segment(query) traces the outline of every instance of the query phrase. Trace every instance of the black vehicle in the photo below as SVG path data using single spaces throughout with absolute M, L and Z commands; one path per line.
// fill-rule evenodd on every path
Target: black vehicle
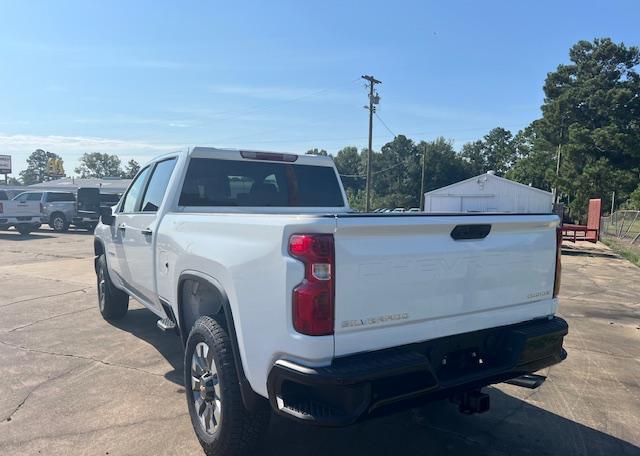
M 109 207 L 117 204 L 122 194 L 105 193 L 101 193 L 99 188 L 79 188 L 77 194 L 77 208 L 76 215 L 72 221 L 75 226 L 90 231 L 94 230 L 99 220 L 101 207 Z

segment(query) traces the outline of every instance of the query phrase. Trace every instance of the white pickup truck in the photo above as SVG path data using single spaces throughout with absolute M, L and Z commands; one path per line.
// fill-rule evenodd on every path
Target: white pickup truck
M 5 230 L 13 226 L 22 235 L 27 235 L 32 231 L 36 230 L 41 226 L 42 218 L 42 207 L 39 199 L 9 200 L 2 199 L 0 202 L 0 230 Z
M 195 432 L 207 454 L 241 454 L 253 445 L 272 412 L 298 421 L 327 426 L 341 426 L 435 399 L 452 398 L 465 413 L 484 412 L 490 404 L 481 387 L 505 381 L 534 388 L 545 378 L 532 373 L 566 358 L 562 343 L 568 329 L 565 321 L 555 316 L 560 276 L 558 217 L 550 214 L 430 214 L 420 213 L 364 214 L 351 211 L 332 158 L 198 147 L 187 151 L 161 156 L 142 168 L 117 206 L 104 210 L 94 236 L 100 312 L 107 319 L 123 318 L 131 295 L 159 316 L 158 327 L 177 331 L 185 347 L 184 375 L 188 407 Z

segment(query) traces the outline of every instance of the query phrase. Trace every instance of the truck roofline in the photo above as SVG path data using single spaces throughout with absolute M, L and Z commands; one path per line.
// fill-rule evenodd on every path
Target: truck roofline
M 330 156 L 320 156 L 293 152 L 273 151 L 250 149 L 222 148 L 198 146 L 189 149 L 188 154 L 190 157 L 205 158 L 213 158 L 235 160 L 252 160 L 249 158 L 244 158 L 241 154 L 246 152 L 272 154 L 282 154 L 297 157 L 293 163 L 298 164 L 307 164 L 319 166 L 333 166 L 333 158 Z

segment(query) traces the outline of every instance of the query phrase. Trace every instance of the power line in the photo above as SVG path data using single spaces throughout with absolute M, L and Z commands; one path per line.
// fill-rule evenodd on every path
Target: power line
M 397 135 L 393 132 L 379 115 L 377 112 L 373 112 L 376 117 L 382 124 L 389 133 L 395 138 Z
M 384 169 L 373 172 L 370 174 L 375 175 L 384 172 L 402 165 L 404 165 L 404 162 L 400 162 L 396 164 Z M 366 174 L 362 175 L 354 174 L 355 175 L 338 174 L 342 177 L 361 178 L 366 178 L 367 176 Z

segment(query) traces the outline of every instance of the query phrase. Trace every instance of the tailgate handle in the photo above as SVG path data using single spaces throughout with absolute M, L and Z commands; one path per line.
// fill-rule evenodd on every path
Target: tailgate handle
M 457 225 L 450 233 L 451 237 L 455 240 L 461 240 L 482 239 L 486 237 L 491 230 L 491 224 L 474 224 L 472 225 Z

